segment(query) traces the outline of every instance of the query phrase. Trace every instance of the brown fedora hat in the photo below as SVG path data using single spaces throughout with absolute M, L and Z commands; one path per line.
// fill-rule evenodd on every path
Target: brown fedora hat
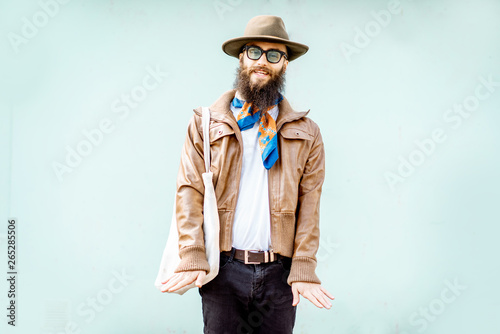
M 222 48 L 225 53 L 231 56 L 238 58 L 244 45 L 252 41 L 260 41 L 285 44 L 288 48 L 289 52 L 288 56 L 288 60 L 291 61 L 301 56 L 307 52 L 309 48 L 308 46 L 300 43 L 290 41 L 283 21 L 279 16 L 261 15 L 253 18 L 249 21 L 242 37 L 233 38 L 228 40 L 222 44 Z

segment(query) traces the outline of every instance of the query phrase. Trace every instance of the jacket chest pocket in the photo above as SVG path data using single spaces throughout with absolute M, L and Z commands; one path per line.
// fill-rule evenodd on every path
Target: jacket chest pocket
M 291 140 L 305 140 L 309 141 L 313 140 L 313 136 L 304 131 L 305 130 L 289 127 L 288 128 L 282 129 L 281 129 L 279 133 L 281 134 L 283 138 Z
M 281 137 L 280 153 L 285 161 L 291 162 L 301 167 L 303 167 L 305 164 L 309 155 L 309 152 L 313 142 L 314 137 L 308 133 L 301 129 L 293 128 L 286 128 L 279 131 Z
M 218 140 L 222 139 L 227 136 L 235 134 L 234 133 L 234 131 L 229 125 L 221 123 L 217 123 L 215 124 L 211 124 L 209 129 L 210 135 L 210 141 L 211 145 L 218 141 Z
M 212 123 L 209 130 L 210 136 L 210 142 L 211 164 L 210 169 L 214 175 L 213 179 L 214 183 L 214 186 L 216 186 L 220 177 L 220 172 L 227 174 L 228 166 L 233 163 L 234 155 L 229 152 L 235 149 L 231 149 L 231 142 L 235 140 L 234 135 L 234 130 L 229 125 L 222 123 Z

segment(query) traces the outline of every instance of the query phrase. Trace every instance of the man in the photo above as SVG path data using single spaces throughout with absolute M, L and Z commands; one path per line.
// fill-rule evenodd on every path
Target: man
M 290 41 L 281 17 L 267 16 L 256 16 L 249 21 L 243 36 L 226 41 L 222 47 L 226 54 L 239 58 L 239 67 L 234 90 L 226 92 L 210 107 L 211 113 L 210 133 L 212 166 L 220 223 L 220 271 L 216 278 L 202 287 L 201 282 L 209 268 L 205 254 L 203 234 L 203 197 L 204 189 L 201 175 L 204 171 L 201 108 L 196 109 L 189 125 L 177 181 L 177 216 L 181 262 L 174 276 L 166 281 L 163 289 L 170 292 L 196 281 L 202 300 L 205 333 L 291 333 L 295 322 L 295 314 L 300 294 L 319 308 L 330 308 L 333 296 L 324 288 L 315 273 L 317 252 L 319 245 L 319 202 L 324 176 L 324 147 L 318 126 L 306 116 L 308 112 L 296 112 L 281 94 L 284 86 L 284 74 L 289 63 L 307 52 L 307 45 Z

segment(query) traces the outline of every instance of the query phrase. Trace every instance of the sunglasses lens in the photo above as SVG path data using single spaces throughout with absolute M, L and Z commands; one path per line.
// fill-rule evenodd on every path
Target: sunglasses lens
M 253 47 L 249 47 L 247 50 L 248 57 L 253 60 L 256 60 L 260 58 L 262 54 L 262 52 L 259 48 Z
M 280 58 L 281 58 L 281 54 L 279 52 L 270 50 L 272 51 L 270 51 L 267 52 L 267 60 L 271 63 L 275 63 L 279 62 Z

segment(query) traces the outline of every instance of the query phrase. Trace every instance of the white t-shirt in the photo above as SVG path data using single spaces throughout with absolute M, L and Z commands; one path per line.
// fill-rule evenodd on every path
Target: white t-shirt
M 243 141 L 243 157 L 238 199 L 235 211 L 235 215 L 232 232 L 232 247 L 244 250 L 268 250 L 271 244 L 270 233 L 270 217 L 268 183 L 268 170 L 264 167 L 258 141 L 258 134 L 259 122 L 256 122 L 253 128 L 241 132 Z M 274 108 L 268 111 L 275 121 L 279 112 L 277 105 Z M 236 118 L 237 115 L 241 108 L 236 108 L 231 104 L 230 108 Z

